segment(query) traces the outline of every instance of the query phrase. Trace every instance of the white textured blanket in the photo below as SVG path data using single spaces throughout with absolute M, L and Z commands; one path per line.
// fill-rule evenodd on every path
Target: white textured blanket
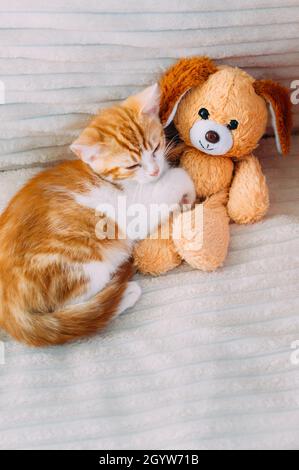
M 191 448 L 195 449 L 226 448 L 299 448 L 299 365 L 291 363 L 291 344 L 299 338 L 299 139 L 295 138 L 293 155 L 287 159 L 274 157 L 274 139 L 263 143 L 263 162 L 271 189 L 271 211 L 266 221 L 249 227 L 232 226 L 232 238 L 229 257 L 224 268 L 213 274 L 192 271 L 186 265 L 160 278 L 142 278 L 143 295 L 136 307 L 115 321 L 106 333 L 70 346 L 40 350 L 31 350 L 10 341 L 6 343 L 6 364 L 0 367 L 0 448 L 70 448 L 74 449 L 135 448 Z M 0 175 L 1 207 L 8 197 L 34 170 L 18 170 Z
M 299 338 L 299 140 L 297 136 L 291 157 L 285 160 L 274 156 L 274 144 L 271 138 L 263 143 L 263 162 L 271 189 L 271 210 L 266 221 L 251 227 L 231 226 L 232 238 L 229 257 L 224 268 L 212 274 L 191 271 L 186 265 L 158 279 L 142 278 L 143 295 L 136 308 L 115 321 L 103 335 L 65 347 L 33 351 L 9 341 L 5 343 L 5 364 L 1 366 L 2 350 L 0 342 L 0 448 L 146 448 L 196 448 L 299 448 L 299 365 L 291 362 L 291 344 Z M 0 79 L 6 87 L 6 104 L 0 106 L 0 211 L 19 187 L 45 163 L 65 158 L 67 146 L 89 119 L 100 107 L 122 98 L 155 80 L 160 71 L 178 57 L 185 55 L 207 54 L 221 62 L 243 67 L 259 78 L 273 78 L 288 86 L 299 77 L 299 0 L 98 0 L 0 0 Z M 294 106 L 295 132 L 299 131 L 299 106 Z
M 177 58 L 186 55 L 207 54 L 219 61 L 243 67 L 257 77 L 277 79 L 287 86 L 299 76 L 299 0 L 231 0 L 227 2 L 220 0 L 91 0 L 53 0 L 49 3 L 42 0 L 0 0 L 0 77 L 6 88 L 5 105 L 0 106 L 0 170 L 31 166 L 48 161 L 55 161 L 65 157 L 66 147 L 78 134 L 93 113 L 103 106 L 123 98 L 154 81 L 160 72 Z M 299 107 L 295 107 L 295 127 L 299 129 Z

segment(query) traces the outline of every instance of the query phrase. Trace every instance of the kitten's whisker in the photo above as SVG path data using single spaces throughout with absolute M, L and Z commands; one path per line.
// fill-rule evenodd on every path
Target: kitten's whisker
M 176 144 L 177 143 L 173 142 L 171 143 L 167 146 L 165 150 L 165 154 L 166 154 L 176 146 Z
M 167 151 L 165 153 L 165 158 L 166 158 L 170 155 L 173 150 L 174 148 L 175 150 L 176 145 L 174 142 L 172 145 L 168 147 Z
M 169 148 L 168 147 L 172 145 L 173 144 L 175 144 L 174 140 L 178 137 L 179 133 L 178 133 L 174 135 L 171 140 L 167 143 L 165 151 Z

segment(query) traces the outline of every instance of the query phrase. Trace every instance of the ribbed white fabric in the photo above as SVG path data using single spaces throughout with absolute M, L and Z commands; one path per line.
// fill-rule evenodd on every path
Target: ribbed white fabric
M 265 141 L 260 152 L 271 190 L 271 210 L 266 220 L 250 227 L 231 226 L 232 239 L 228 258 L 225 267 L 212 274 L 191 270 L 186 265 L 159 278 L 140 278 L 143 294 L 136 307 L 116 320 L 104 334 L 69 346 L 42 350 L 31 350 L 10 341 L 6 342 L 6 365 L 0 365 L 0 448 L 137 449 L 230 449 L 251 448 L 286 449 L 299 447 L 298 421 L 299 417 L 299 366 L 291 364 L 292 342 L 299 339 L 299 292 L 299 138 L 296 139 L 291 157 L 284 159 L 275 155 L 273 138 Z M 0 174 L 0 203 L 1 209 L 16 189 L 37 170 L 25 169 Z
M 266 221 L 250 227 L 231 226 L 232 238 L 229 256 L 224 268 L 211 275 L 195 271 L 185 265 L 161 278 L 140 278 L 144 294 L 135 308 L 114 322 L 103 335 L 65 347 L 32 351 L 10 341 L 5 342 L 6 364 L 0 366 L 0 448 L 61 448 L 80 449 L 173 448 L 180 449 L 299 448 L 299 367 L 291 363 L 291 342 L 299 340 L 298 297 L 299 263 L 299 140 L 297 136 L 291 158 L 274 157 L 274 139 L 265 140 L 260 151 L 271 189 L 271 209 Z M 192 0 L 88 0 L 52 0 L 48 3 L 41 0 L 0 0 L 0 78 L 6 85 L 6 104 L 0 106 L 0 170 L 16 169 L 0 173 L 0 211 L 20 186 L 46 163 L 68 157 L 68 145 L 97 110 L 153 82 L 164 68 L 183 55 L 207 54 L 223 63 L 243 67 L 258 78 L 274 78 L 287 86 L 299 76 L 299 0 Z M 295 130 L 299 130 L 299 106 L 294 108 Z
M 6 86 L 6 104 L 0 107 L 0 170 L 24 167 L 69 157 L 68 145 L 78 134 L 88 121 L 89 117 L 101 107 L 123 98 L 156 80 L 160 72 L 177 58 L 186 55 L 207 54 L 219 61 L 243 67 L 258 78 L 274 78 L 289 87 L 292 80 L 299 78 L 299 0 L 232 0 L 228 3 L 221 0 L 146 0 L 90 0 L 86 2 L 75 0 L 45 2 L 41 0 L 13 0 L 8 2 L 1 0 L 0 5 L 0 78 Z M 295 107 L 295 127 L 299 130 L 299 112 Z

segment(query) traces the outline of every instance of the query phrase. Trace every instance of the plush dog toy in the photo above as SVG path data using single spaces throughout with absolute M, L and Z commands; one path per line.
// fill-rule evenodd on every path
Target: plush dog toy
M 199 202 L 203 200 L 203 228 L 199 231 L 191 227 L 188 237 L 174 237 L 182 215 L 178 215 L 174 220 L 172 237 L 168 239 L 146 239 L 137 245 L 135 251 L 135 263 L 140 272 L 158 275 L 165 272 L 180 264 L 183 259 L 196 268 L 206 271 L 214 270 L 223 264 L 227 254 L 229 243 L 229 220 L 239 224 L 250 224 L 261 220 L 267 212 L 269 205 L 269 196 L 267 184 L 258 160 L 252 153 L 266 130 L 268 115 L 267 105 L 269 105 L 278 149 L 280 153 L 287 154 L 290 147 L 291 123 L 291 105 L 287 89 L 270 80 L 256 80 L 242 70 L 226 66 L 217 67 L 209 58 L 199 57 L 180 60 L 166 72 L 160 81 L 161 96 L 160 115 L 165 128 L 173 121 L 184 146 L 184 150 L 180 159 L 180 164 L 191 176 L 195 185 Z M 202 209 L 198 205 L 193 211 Z

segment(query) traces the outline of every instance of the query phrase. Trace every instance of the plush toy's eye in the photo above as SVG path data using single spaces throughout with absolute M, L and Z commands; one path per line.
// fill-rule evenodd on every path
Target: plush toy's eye
M 239 124 L 237 120 L 231 120 L 227 127 L 228 127 L 229 130 L 233 130 L 237 129 Z
M 205 120 L 207 120 L 209 117 L 209 113 L 207 109 L 205 108 L 201 108 L 198 113 L 201 118 Z

